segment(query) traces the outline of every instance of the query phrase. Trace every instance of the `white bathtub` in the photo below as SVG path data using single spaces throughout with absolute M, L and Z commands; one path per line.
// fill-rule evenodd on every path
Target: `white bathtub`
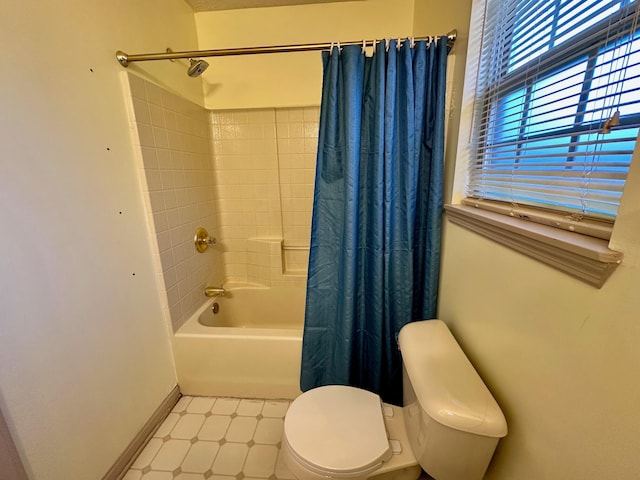
M 183 394 L 192 395 L 225 396 L 248 398 L 294 398 L 300 394 L 299 385 L 302 332 L 304 313 L 305 289 L 300 287 L 275 287 L 266 289 L 260 288 L 230 288 L 228 294 L 208 301 L 174 334 L 174 355 L 179 386 Z M 215 315 L 211 312 L 213 303 L 218 303 L 219 313 Z

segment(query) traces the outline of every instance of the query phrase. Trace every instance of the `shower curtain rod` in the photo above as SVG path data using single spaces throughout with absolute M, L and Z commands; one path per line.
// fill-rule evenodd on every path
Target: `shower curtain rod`
M 242 55 L 257 54 L 298 52 L 324 50 L 328 50 L 334 45 L 362 45 L 363 41 L 359 41 L 288 45 L 253 47 L 246 47 L 225 49 L 183 51 L 177 52 L 169 51 L 161 53 L 141 54 L 130 55 L 122 51 L 116 51 L 116 58 L 122 66 L 127 67 L 131 62 L 161 60 L 171 60 L 187 58 L 195 58 Z M 458 32 L 454 30 L 446 35 L 450 46 L 454 45 Z M 435 37 L 415 37 L 414 40 L 417 41 L 433 39 Z M 368 44 L 372 44 L 374 41 L 364 41 Z

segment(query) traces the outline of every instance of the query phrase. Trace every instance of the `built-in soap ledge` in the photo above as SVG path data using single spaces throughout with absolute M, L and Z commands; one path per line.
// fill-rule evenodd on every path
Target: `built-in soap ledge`
M 247 281 L 267 286 L 286 283 L 297 282 L 306 279 L 309 246 L 304 244 L 292 244 L 283 242 L 283 239 L 275 237 L 256 237 L 247 239 Z
M 307 273 L 309 254 L 309 244 L 300 244 L 285 242 L 283 242 L 284 270 L 284 275 L 289 276 L 306 277 Z
M 283 250 L 304 250 L 309 251 L 311 245 L 307 244 L 297 244 L 293 243 L 283 242 L 283 247 L 282 245 Z

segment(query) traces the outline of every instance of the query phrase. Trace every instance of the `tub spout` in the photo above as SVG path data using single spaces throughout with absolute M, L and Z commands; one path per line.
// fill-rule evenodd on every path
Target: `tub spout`
M 204 291 L 206 297 L 211 297 L 224 296 L 226 293 L 225 289 L 221 286 L 222 287 L 206 287 Z

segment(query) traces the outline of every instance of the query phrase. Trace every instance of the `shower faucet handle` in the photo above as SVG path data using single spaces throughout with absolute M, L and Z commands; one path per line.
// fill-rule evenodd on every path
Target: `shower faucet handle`
M 216 243 L 216 239 L 210 236 L 208 232 L 205 228 L 201 227 L 197 229 L 194 238 L 194 242 L 196 250 L 200 253 L 204 253 L 207 249 L 209 245 L 212 245 Z

